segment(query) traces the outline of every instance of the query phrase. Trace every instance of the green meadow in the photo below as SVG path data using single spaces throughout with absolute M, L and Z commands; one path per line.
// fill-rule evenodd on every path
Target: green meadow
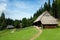
M 0 32 L 0 40 L 29 40 L 35 35 L 38 33 L 38 30 L 32 26 L 33 27 L 29 27 L 21 29 L 16 29 L 15 32 L 11 33 L 13 31 L 8 29 L 1 31 Z M 34 40 L 60 40 L 60 28 L 53 28 L 51 29 L 45 29 L 41 30 L 43 31 L 41 35 L 37 38 Z
M 60 40 L 60 28 L 56 28 L 52 29 L 44 29 L 42 33 L 36 40 Z
M 13 33 L 10 32 L 13 30 L 6 30 L 0 31 L 0 40 L 27 40 L 31 39 L 34 35 L 38 33 L 38 30 L 36 28 L 32 27 L 27 27 L 29 28 L 18 29 Z

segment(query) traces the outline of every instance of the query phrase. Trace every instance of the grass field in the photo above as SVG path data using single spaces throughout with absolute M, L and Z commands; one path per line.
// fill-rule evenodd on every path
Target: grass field
M 32 27 L 27 27 L 29 28 L 20 29 L 22 30 L 17 30 L 13 33 L 10 32 L 13 30 L 6 30 L 0 31 L 0 40 L 28 40 L 32 38 L 37 32 L 38 34 L 38 30 L 36 28 Z
M 60 28 L 57 28 L 53 29 L 44 29 L 43 32 L 36 40 L 60 40 Z
M 0 40 L 27 40 L 31 39 L 34 35 L 38 33 L 38 30 L 36 28 L 32 27 L 28 27 L 28 28 L 19 29 L 17 30 L 13 33 L 10 32 L 13 30 L 6 30 L 0 31 Z M 55 28 L 53 29 L 43 29 L 43 30 L 42 34 L 35 40 L 60 40 L 60 28 Z

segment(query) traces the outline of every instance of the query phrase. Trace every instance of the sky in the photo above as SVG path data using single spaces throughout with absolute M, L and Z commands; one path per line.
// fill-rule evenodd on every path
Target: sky
M 5 13 L 5 17 L 8 18 L 15 19 L 13 20 L 18 19 L 20 20 L 25 17 L 28 18 L 29 18 L 34 15 L 34 13 L 38 10 L 40 10 L 38 9 L 42 6 L 43 8 L 44 3 L 49 1 L 47 0 L 0 0 L 0 15 L 1 17 L 1 13 L 4 12 Z M 50 0 L 51 2 L 52 4 L 52 0 Z

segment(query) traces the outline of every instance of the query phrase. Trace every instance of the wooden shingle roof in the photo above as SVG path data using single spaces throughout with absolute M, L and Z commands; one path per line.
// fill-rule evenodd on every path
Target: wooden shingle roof
M 42 24 L 57 24 L 57 19 L 50 15 L 51 14 L 47 11 L 43 12 L 34 22 L 34 23 L 40 21 L 41 21 Z

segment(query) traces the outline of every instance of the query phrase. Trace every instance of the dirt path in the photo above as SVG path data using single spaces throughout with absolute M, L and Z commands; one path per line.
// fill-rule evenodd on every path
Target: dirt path
M 12 29 L 11 33 L 14 33 L 16 29 Z
M 42 29 L 36 26 L 34 26 L 39 32 L 29 40 L 34 40 L 41 35 L 42 31 Z

